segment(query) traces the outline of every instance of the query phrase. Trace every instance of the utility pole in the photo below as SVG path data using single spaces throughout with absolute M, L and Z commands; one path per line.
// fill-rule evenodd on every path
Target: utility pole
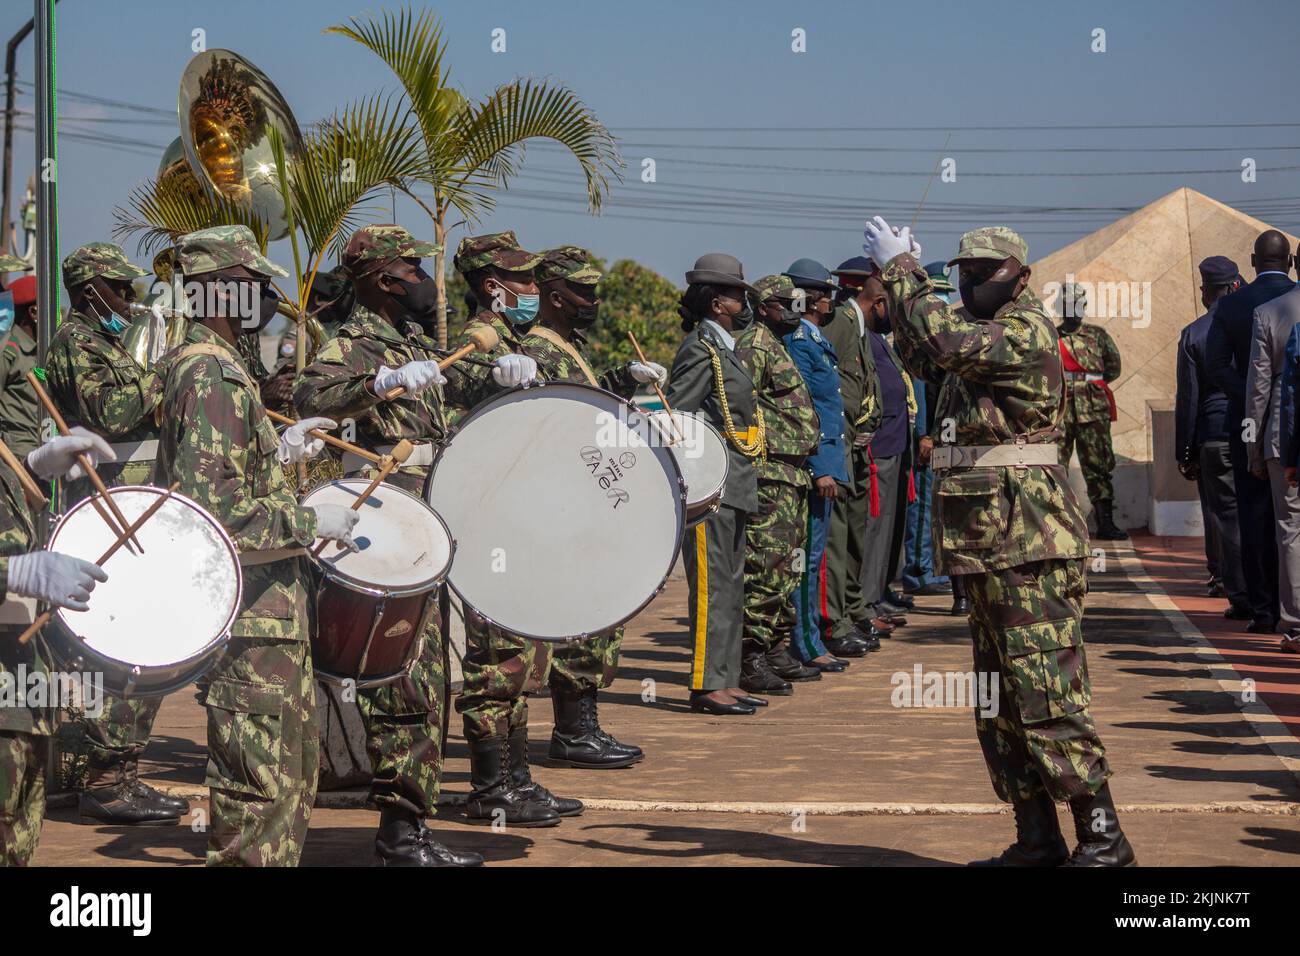
M 11 220 L 12 152 L 13 129 L 15 120 L 16 76 L 16 59 L 17 49 L 34 28 L 35 19 L 28 21 L 7 43 L 5 64 L 6 78 L 5 123 L 3 143 L 3 201 L 0 216 L 0 252 L 10 252 L 13 234 Z
M 44 365 L 49 342 L 57 325 L 59 314 L 59 289 L 57 277 L 59 258 L 57 187 L 57 122 L 54 0 L 34 0 L 36 44 L 35 152 L 37 213 L 36 230 L 37 253 L 36 262 L 38 317 L 38 364 Z

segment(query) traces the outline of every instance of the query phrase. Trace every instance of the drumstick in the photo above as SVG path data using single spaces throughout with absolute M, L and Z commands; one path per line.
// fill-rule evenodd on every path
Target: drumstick
M 111 547 L 94 563 L 102 568 L 112 557 L 171 497 L 180 485 L 179 480 L 145 510 L 135 522 L 127 526 L 125 531 L 119 535 Z M 20 645 L 24 644 L 52 618 L 54 610 L 45 610 L 22 633 L 18 639 Z
M 78 462 L 96 490 L 103 498 L 117 523 L 107 515 L 93 496 L 91 498 L 92 503 L 101 517 L 115 533 L 127 527 L 128 523 L 109 494 L 108 490 L 98 475 L 88 455 L 83 452 L 77 455 Z M 66 436 L 70 435 L 70 430 L 62 416 L 32 371 L 28 371 L 25 376 L 34 389 L 38 398 L 54 421 L 61 435 Z M 143 549 L 132 536 L 132 544 L 143 554 Z
M 393 449 L 391 454 L 383 457 L 378 474 L 349 507 L 356 512 L 374 491 L 388 476 L 396 467 L 409 458 L 415 447 L 413 443 L 406 439 L 402 439 Z M 328 542 L 328 538 L 313 549 L 312 554 L 318 557 Z
M 684 440 L 677 427 L 673 412 L 663 391 L 657 381 L 653 383 L 653 387 L 664 408 L 668 414 L 669 420 L 675 436 L 673 444 L 678 439 Z M 648 364 L 646 357 L 631 329 L 627 329 L 627 334 L 642 364 Z
M 382 456 L 335 437 L 320 429 L 310 429 L 308 434 L 342 450 L 350 452 L 375 464 L 382 464 Z M 266 408 L 265 414 L 275 421 L 290 426 L 298 424 L 295 420 Z
M 489 352 L 499 344 L 500 338 L 497 332 L 490 326 L 481 326 L 470 333 L 471 341 L 438 363 L 440 371 L 444 370 L 468 356 L 473 352 Z M 401 385 L 389 390 L 382 396 L 384 400 L 391 400 L 405 394 L 406 389 Z
M 0 457 L 16 474 L 31 505 L 34 509 L 39 509 L 48 504 L 48 500 L 31 476 L 22 462 L 18 459 L 4 442 L 0 439 Z

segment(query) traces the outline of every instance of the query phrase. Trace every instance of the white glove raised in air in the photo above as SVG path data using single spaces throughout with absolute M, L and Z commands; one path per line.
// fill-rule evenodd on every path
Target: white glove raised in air
M 529 384 L 537 378 L 537 363 L 533 358 L 526 356 L 511 354 L 502 356 L 495 360 L 492 374 L 495 382 L 502 387 L 511 387 Z
M 323 417 L 314 417 L 302 420 L 286 429 L 281 436 L 278 451 L 278 460 L 283 464 L 294 464 L 305 459 L 313 458 L 323 450 L 326 441 L 306 434 L 313 429 L 323 430 L 337 428 L 337 422 Z
M 403 387 L 407 396 L 415 395 L 431 386 L 445 384 L 447 380 L 440 370 L 436 361 L 426 360 L 406 363 L 396 370 L 381 365 L 376 375 L 372 388 L 375 394 L 381 397 L 394 387 Z
M 905 252 L 911 252 L 914 246 L 909 227 L 904 227 L 896 233 L 881 216 L 877 216 L 865 224 L 864 235 L 866 241 L 863 246 L 864 253 L 881 269 L 896 256 Z M 917 254 L 920 247 L 916 245 Z
M 634 380 L 643 384 L 654 384 L 662 387 L 668 380 L 668 371 L 661 364 L 650 362 L 643 362 L 634 360 L 629 363 L 629 372 Z
M 104 439 L 81 426 L 74 426 L 68 436 L 57 436 L 29 453 L 26 460 L 29 467 L 36 476 L 46 480 L 58 477 L 64 477 L 71 482 L 83 477 L 83 471 L 77 461 L 77 455 L 85 453 L 95 467 L 104 462 L 116 461 L 116 454 Z
M 334 541 L 349 551 L 358 551 L 359 549 L 351 537 L 351 532 L 361 517 L 358 512 L 342 505 L 334 504 L 319 504 L 311 507 L 316 517 L 316 537 Z
M 105 571 L 93 562 L 51 551 L 40 551 L 9 558 L 7 588 L 11 594 L 36 598 L 49 604 L 77 611 L 87 611 L 89 597 L 97 582 L 106 582 L 108 577 Z

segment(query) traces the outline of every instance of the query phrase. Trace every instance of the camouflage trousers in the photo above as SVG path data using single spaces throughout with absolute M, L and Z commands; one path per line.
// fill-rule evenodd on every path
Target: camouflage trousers
M 161 697 L 121 698 L 105 691 L 103 712 L 98 717 L 82 716 L 78 719 L 84 731 L 88 756 L 92 766 L 109 767 L 137 761 L 149 742 L 154 722 L 162 702 Z
M 547 681 L 553 692 L 575 696 L 590 687 L 601 689 L 610 686 L 616 674 L 623 635 L 622 626 L 578 641 L 554 645 L 550 651 L 550 670 Z
M 527 728 L 527 694 L 538 692 L 547 680 L 552 649 L 549 644 L 523 638 L 489 625 L 470 609 L 466 608 L 467 649 L 463 662 L 463 686 L 455 705 L 464 722 L 466 740 L 479 740 L 490 737 L 508 737 L 512 732 Z
M 1059 446 L 1061 464 L 1068 467 L 1072 453 L 1077 448 L 1081 471 L 1085 480 L 1088 496 L 1093 505 L 1112 502 L 1114 497 L 1112 481 L 1112 474 L 1116 466 L 1109 421 L 1074 421 L 1066 419 L 1062 424 L 1062 439 Z
M 743 654 L 748 655 L 775 650 L 794 635 L 797 619 L 795 592 L 806 563 L 808 505 L 806 488 L 781 481 L 759 481 L 758 486 L 758 508 L 745 525 L 746 543 L 744 565 L 745 583 L 743 641 Z
M 44 756 L 48 740 L 45 736 L 22 732 L 0 731 L 0 866 L 25 866 L 29 864 L 37 849 L 45 808 L 45 779 Z
M 211 804 L 207 865 L 297 866 L 305 840 L 316 790 L 319 765 L 319 743 L 314 710 L 315 683 L 309 645 L 305 640 L 233 636 L 209 675 L 204 700 L 207 710 L 208 760 L 206 778 Z
M 977 733 L 996 793 L 1003 801 L 1032 798 L 1045 791 L 1058 802 L 1098 791 L 1110 773 L 1104 750 L 1089 712 L 1090 690 L 1081 624 L 1087 586 L 1083 559 L 1062 559 L 1037 562 L 1007 569 L 964 576 L 972 608 L 970 620 L 975 672 L 1000 675 L 996 716 L 976 715 Z

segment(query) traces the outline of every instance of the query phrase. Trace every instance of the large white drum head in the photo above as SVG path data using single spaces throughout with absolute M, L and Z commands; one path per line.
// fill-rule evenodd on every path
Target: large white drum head
M 666 579 L 675 560 L 683 528 L 684 508 L 679 471 L 669 450 L 646 436 L 653 433 L 634 406 L 605 391 L 581 385 L 552 383 L 510 391 L 476 408 L 464 419 L 434 465 L 427 497 L 449 525 L 458 548 L 448 581 L 468 606 L 516 635 L 556 641 L 598 632 L 626 621 L 648 603 Z
M 239 610 L 241 578 L 236 550 L 218 521 L 193 501 L 175 493 L 135 534 L 144 553 L 133 553 L 125 544 L 103 565 L 109 581 L 96 585 L 85 613 L 61 609 L 57 613 L 66 626 L 95 652 L 126 664 L 147 667 L 169 666 L 196 658 L 227 633 Z M 117 538 L 87 499 L 72 507 L 51 535 L 49 550 L 96 562 Z M 114 501 L 128 522 L 132 522 L 166 491 L 151 487 L 127 486 L 110 490 Z
M 444 578 L 452 555 L 451 535 L 440 517 L 422 500 L 395 486 L 381 483 L 361 505 L 359 520 L 352 533 L 359 552 L 341 551 L 335 543 L 327 544 L 320 556 L 320 561 L 332 575 L 363 586 L 391 591 L 419 591 L 431 589 Z M 303 500 L 305 507 L 328 503 L 350 507 L 371 482 L 363 479 L 343 479 L 330 482 L 311 491 Z
M 713 500 L 721 495 L 728 473 L 728 458 L 725 443 L 718 431 L 704 418 L 694 413 L 674 410 L 671 414 L 663 410 L 653 413 L 652 420 L 673 453 L 686 485 L 687 505 L 691 507 Z

